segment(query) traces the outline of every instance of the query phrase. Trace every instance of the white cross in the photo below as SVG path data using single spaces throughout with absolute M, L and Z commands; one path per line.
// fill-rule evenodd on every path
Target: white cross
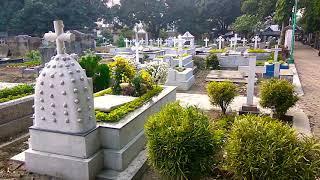
M 174 37 L 173 40 L 174 47 L 176 47 L 177 39 L 178 38 Z
M 44 35 L 44 39 L 50 42 L 52 42 L 56 41 L 57 54 L 65 54 L 65 43 L 63 42 L 67 41 L 70 42 L 75 40 L 75 35 L 69 32 L 65 33 L 64 32 L 64 26 L 63 21 L 59 20 L 58 21 L 54 21 L 54 25 L 55 33 L 51 32 L 47 33 Z
M 233 39 L 234 41 L 234 46 L 236 49 L 237 45 L 238 40 L 241 40 L 241 38 L 237 36 L 239 35 L 237 34 L 236 33 Z
M 234 43 L 233 45 L 234 39 L 232 37 L 230 40 L 229 38 L 230 44 L 230 48 L 233 48 Z
M 159 48 L 162 44 L 162 39 L 158 38 L 157 41 L 158 46 Z
M 205 43 L 205 46 L 207 49 L 208 45 L 209 39 L 207 37 L 204 39 Z
M 241 40 L 243 44 L 243 48 L 244 47 L 246 46 L 246 42 L 248 42 L 248 40 L 244 38 Z
M 184 44 L 186 41 L 187 40 L 183 39 L 181 35 L 179 35 L 177 40 L 178 46 L 179 56 L 180 54 L 179 61 L 179 67 L 182 68 L 183 67 L 182 60 L 182 56 L 181 58 L 182 53 L 182 49 Z
M 258 49 L 258 42 L 262 41 L 261 40 L 259 37 L 259 36 L 256 35 L 252 40 L 253 42 L 254 40 L 254 49 Z
M 128 48 L 129 44 L 128 46 L 129 41 L 126 37 L 125 40 L 124 40 L 126 44 L 126 48 Z
M 139 64 L 140 63 L 139 60 L 139 51 L 142 51 L 143 49 L 143 47 L 139 45 L 141 44 L 137 41 L 136 40 L 135 44 L 136 45 L 131 48 L 134 52 L 135 50 L 136 56 L 135 54 L 136 58 L 136 63 Z
M 131 47 L 132 46 L 132 42 L 134 41 L 130 40 L 129 41 L 129 46 Z
M 274 52 L 274 62 L 277 62 L 278 60 L 278 56 L 280 51 L 282 51 L 281 47 L 280 49 L 278 45 L 275 45 L 275 48 L 271 50 L 275 51 Z
M 151 47 L 153 45 L 153 41 L 155 40 L 151 39 L 149 40 Z
M 225 40 L 225 39 L 221 37 L 223 36 L 218 36 L 220 37 L 217 39 L 219 43 L 219 49 L 222 49 L 222 42 L 226 41 Z

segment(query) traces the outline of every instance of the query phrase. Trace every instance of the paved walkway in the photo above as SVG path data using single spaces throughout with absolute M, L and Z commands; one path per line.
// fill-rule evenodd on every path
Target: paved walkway
M 304 111 L 308 116 L 310 120 L 312 131 L 317 137 L 320 137 L 320 58 L 317 51 L 307 46 L 302 45 L 301 43 L 297 43 L 296 47 L 295 56 L 295 60 L 296 66 L 301 82 L 304 92 L 304 96 L 300 97 L 298 104 L 299 107 L 304 110 Z

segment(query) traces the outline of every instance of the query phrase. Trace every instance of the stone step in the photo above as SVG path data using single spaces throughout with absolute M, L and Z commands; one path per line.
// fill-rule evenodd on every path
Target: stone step
M 106 169 L 102 170 L 97 176 L 96 179 L 99 180 L 125 180 L 140 179 L 147 168 L 147 161 L 146 150 L 142 150 L 138 155 L 130 164 L 126 169 L 120 172 L 121 171 L 117 171 Z

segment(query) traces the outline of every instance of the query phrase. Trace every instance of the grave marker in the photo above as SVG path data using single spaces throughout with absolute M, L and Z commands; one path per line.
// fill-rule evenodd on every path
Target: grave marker
M 128 42 L 129 44 L 129 41 L 126 37 L 125 40 L 124 40 L 126 44 L 126 48 L 128 48 L 129 47 Z
M 206 49 L 208 46 L 209 39 L 207 38 L 204 39 L 205 45 Z
M 222 38 L 222 36 L 218 36 L 220 37 L 217 39 L 219 44 L 219 48 L 221 51 L 222 47 L 222 42 L 226 41 L 224 40 L 226 39 Z
M 261 40 L 259 37 L 259 36 L 256 35 L 252 40 L 254 43 L 254 49 L 258 49 L 258 42 L 262 41 Z

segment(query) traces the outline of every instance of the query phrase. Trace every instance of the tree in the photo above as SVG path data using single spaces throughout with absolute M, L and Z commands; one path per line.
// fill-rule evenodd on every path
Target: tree
M 4 32 L 8 31 L 9 25 L 9 23 L 12 17 L 18 11 L 23 8 L 24 4 L 24 0 L 1 0 L 0 7 L 1 11 L 0 12 L 0 32 Z
M 232 26 L 234 31 L 244 34 L 247 38 L 248 36 L 248 35 L 252 34 L 256 28 L 258 23 L 258 17 L 257 17 L 254 15 L 249 15 L 245 14 L 237 18 L 233 25 Z
M 254 15 L 254 16 L 258 17 L 259 20 L 263 20 L 266 17 L 270 16 L 275 12 L 277 0 L 245 0 L 242 2 L 241 9 L 242 13 L 250 15 Z
M 320 1 L 318 0 L 304 0 L 306 1 L 302 1 L 301 4 L 304 8 L 304 11 L 303 16 L 301 21 L 305 31 L 308 33 L 310 33 L 315 32 L 320 30 Z
M 53 28 L 52 21 L 58 19 L 63 20 L 65 25 L 70 29 L 76 29 L 85 31 L 92 28 L 96 26 L 94 22 L 96 22 L 99 17 L 101 18 L 105 17 L 108 11 L 107 7 L 99 0 L 36 0 L 25 0 L 23 5 L 21 9 L 17 9 L 12 15 L 8 21 L 8 25 L 7 29 L 15 34 L 22 33 L 39 36 Z

